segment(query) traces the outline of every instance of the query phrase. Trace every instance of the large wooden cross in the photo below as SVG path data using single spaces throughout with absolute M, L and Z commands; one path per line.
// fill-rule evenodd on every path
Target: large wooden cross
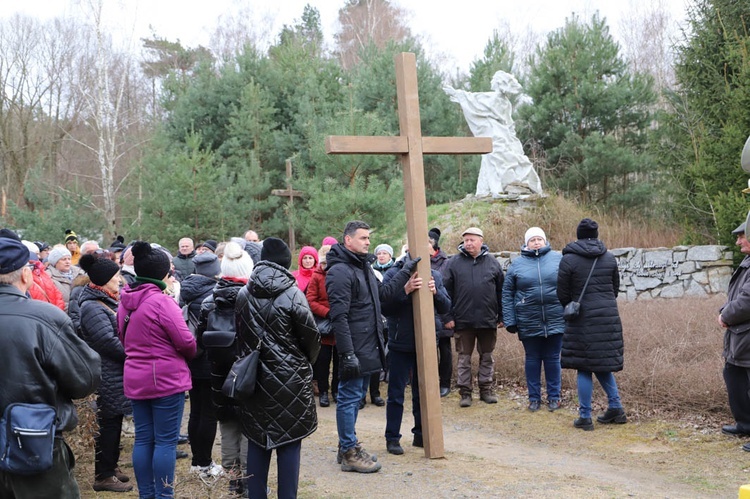
M 416 59 L 414 53 L 399 53 L 395 57 L 400 135 L 396 137 L 382 136 L 330 136 L 326 138 L 326 152 L 330 154 L 399 154 L 402 163 L 408 237 L 410 253 L 413 257 L 421 257 L 417 270 L 426 283 L 430 275 L 430 263 L 423 161 L 423 154 L 484 154 L 492 151 L 492 138 L 454 137 L 425 137 L 421 136 Z M 413 300 L 422 423 L 426 458 L 444 458 L 444 448 L 438 374 L 433 299 L 426 285 L 414 295 Z
M 273 189 L 270 194 L 283 197 L 288 197 L 288 210 L 289 226 L 288 230 L 289 236 L 289 246 L 292 253 L 296 251 L 295 229 L 294 218 L 294 197 L 303 197 L 303 193 L 304 192 L 292 189 L 292 164 L 291 159 L 287 159 L 285 164 L 286 166 L 286 189 Z

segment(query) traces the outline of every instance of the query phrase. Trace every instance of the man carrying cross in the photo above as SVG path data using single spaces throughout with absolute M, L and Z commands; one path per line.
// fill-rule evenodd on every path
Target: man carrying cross
M 370 264 L 370 226 L 361 221 L 350 221 L 345 227 L 342 244 L 334 244 L 326 257 L 328 269 L 326 280 L 326 286 L 330 307 L 330 314 L 339 354 L 340 378 L 336 411 L 339 440 L 339 451 L 336 457 L 343 471 L 354 471 L 364 473 L 377 472 L 381 467 L 376 457 L 367 453 L 357 440 L 355 428 L 360 400 L 366 395 L 371 374 L 378 372 L 385 367 L 385 356 L 381 315 L 381 301 L 390 301 L 394 294 L 405 286 L 420 259 L 416 258 L 404 264 L 403 268 L 386 284 L 380 284 Z

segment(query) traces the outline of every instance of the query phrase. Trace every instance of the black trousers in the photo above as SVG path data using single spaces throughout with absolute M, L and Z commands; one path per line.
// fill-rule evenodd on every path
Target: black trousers
M 217 429 L 217 422 L 214 405 L 211 396 L 211 390 L 210 379 L 200 379 L 192 378 L 193 387 L 190 391 L 190 411 L 188 423 L 188 433 L 192 454 L 192 465 L 205 467 L 212 463 L 212 451 Z
M 723 375 L 727 389 L 729 405 L 738 429 L 743 432 L 750 433 L 750 368 L 746 368 L 727 363 L 724 364 Z
M 118 465 L 120 453 L 120 441 L 123 419 L 123 415 L 106 416 L 102 416 L 101 411 L 97 411 L 97 420 L 99 427 L 99 431 L 95 438 L 95 475 L 96 479 L 103 479 L 115 476 L 115 469 Z
M 320 350 L 318 357 L 313 367 L 314 378 L 318 384 L 318 389 L 320 393 L 332 391 L 334 393 L 338 392 L 339 372 L 339 363 L 337 350 L 335 345 L 328 345 L 322 344 Z M 329 385 L 329 378 L 331 374 L 331 360 L 333 360 L 333 365 L 332 380 Z
M 453 368 L 452 349 L 452 344 L 451 337 L 440 337 L 437 342 L 438 354 L 438 370 L 440 387 L 450 388 Z

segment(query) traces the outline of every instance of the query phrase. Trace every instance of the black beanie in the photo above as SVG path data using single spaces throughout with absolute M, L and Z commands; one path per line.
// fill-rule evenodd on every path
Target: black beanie
M 269 261 L 277 264 L 287 269 L 291 267 L 292 256 L 289 248 L 283 240 L 274 237 L 270 237 L 263 240 L 261 252 L 261 260 Z
M 576 231 L 577 239 L 598 239 L 598 226 L 597 222 L 592 220 L 588 218 L 584 218 L 579 224 Z
M 142 241 L 138 241 L 133 244 L 131 251 L 134 259 L 134 268 L 137 276 L 159 280 L 164 280 L 171 267 L 169 256 L 163 250 L 156 248 L 152 248 L 149 243 Z
M 79 265 L 88 275 L 93 284 L 100 286 L 106 285 L 120 269 L 118 265 L 109 258 L 99 257 L 93 254 L 87 254 L 80 257 Z
M 441 235 L 441 231 L 437 228 L 431 228 L 428 232 L 428 238 L 433 240 L 435 244 L 432 244 L 433 248 L 433 249 L 437 250 L 439 247 L 439 240 Z

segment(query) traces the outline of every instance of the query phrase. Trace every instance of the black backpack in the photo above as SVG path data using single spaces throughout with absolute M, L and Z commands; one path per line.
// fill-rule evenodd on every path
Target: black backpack
M 216 301 L 214 309 L 208 313 L 207 318 L 206 329 L 202 336 L 202 342 L 210 361 L 222 364 L 232 364 L 237 358 L 239 354 L 237 346 L 235 327 L 235 323 L 234 304 L 230 304 L 223 300 Z

